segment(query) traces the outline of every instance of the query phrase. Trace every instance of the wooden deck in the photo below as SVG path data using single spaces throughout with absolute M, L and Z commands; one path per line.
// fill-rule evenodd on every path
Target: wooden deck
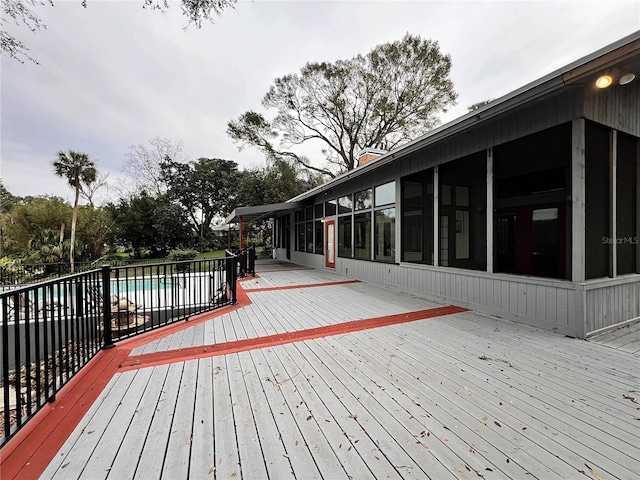
M 590 341 L 616 349 L 638 355 L 640 352 L 640 321 L 637 321 L 603 334 L 589 338 Z
M 491 479 L 638 479 L 640 474 L 640 359 L 638 353 L 573 339 L 470 312 L 465 312 L 360 331 L 172 363 L 116 372 L 41 475 L 45 479 L 289 479 L 366 479 L 370 478 Z M 443 306 L 364 283 L 338 283 L 347 279 L 316 270 L 260 272 L 260 277 L 242 282 L 251 303 L 131 350 L 134 355 L 248 339 L 383 316 L 391 316 Z

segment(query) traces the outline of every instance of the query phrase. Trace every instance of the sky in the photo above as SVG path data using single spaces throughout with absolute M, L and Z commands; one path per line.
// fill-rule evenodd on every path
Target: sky
M 189 26 L 176 1 L 166 13 L 141 8 L 144 0 L 88 1 L 88 8 L 82 8 L 80 0 L 54 0 L 55 6 L 38 6 L 36 11 L 48 28 L 34 32 L 10 27 L 10 31 L 24 41 L 39 64 L 18 62 L 3 56 L 0 61 L 0 177 L 5 187 L 16 196 L 56 195 L 72 202 L 73 193 L 64 180 L 54 176 L 52 164 L 58 151 L 70 149 L 87 153 L 112 182 L 124 179 L 123 168 L 130 146 L 144 144 L 157 137 L 182 140 L 187 159 L 220 158 L 237 161 L 241 169 L 265 166 L 265 159 L 256 149 L 239 150 L 226 133 L 227 123 L 248 110 L 258 110 L 270 119 L 274 113 L 261 108 L 261 99 L 277 77 L 298 72 L 308 62 L 341 60 L 368 53 L 376 45 L 399 40 L 407 33 L 438 41 L 442 52 L 452 57 L 451 78 L 458 96 L 458 104 L 440 117 L 444 124 L 465 114 L 470 105 L 506 94 L 640 29 L 640 2 L 606 1 L 583 2 L 461 1 L 243 1 L 211 23 L 205 22 L 201 29 Z M 319 151 L 304 151 L 318 166 L 323 164 Z M 114 199 L 114 191 L 104 190 L 102 201 Z

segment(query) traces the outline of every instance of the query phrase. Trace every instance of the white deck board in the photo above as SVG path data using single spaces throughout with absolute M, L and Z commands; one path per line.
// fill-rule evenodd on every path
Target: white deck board
M 304 403 L 298 392 L 289 385 L 282 383 L 281 366 L 272 360 L 267 360 L 270 349 L 251 351 L 257 376 L 260 380 L 268 404 L 273 414 L 274 421 L 278 429 L 283 449 L 282 455 L 287 455 L 294 472 L 304 471 L 307 478 L 322 478 L 321 474 L 311 449 L 318 441 L 317 434 L 307 420 L 307 411 L 303 407 Z
M 191 451 L 196 387 L 198 367 L 198 362 L 191 361 L 184 364 L 171 425 L 167 448 L 165 453 L 162 474 L 162 478 L 187 478 L 189 473 Z
M 79 478 L 86 462 L 94 454 L 96 446 L 110 423 L 135 375 L 130 375 L 125 378 L 116 378 L 111 381 L 100 398 L 84 416 L 83 420 L 69 437 L 57 455 L 42 475 L 42 479 L 55 478 L 63 479 L 72 478 Z M 79 462 L 78 458 L 86 458 L 87 460 Z M 68 454 L 73 451 L 73 456 Z
M 214 396 L 213 407 L 214 429 L 216 478 L 239 478 L 241 473 L 239 460 L 237 440 L 235 433 L 234 415 L 232 405 L 232 401 L 229 384 L 229 374 L 226 360 L 226 356 L 213 357 L 213 390 Z
M 262 450 L 268 478 L 276 479 L 295 478 L 286 448 L 282 441 L 274 420 L 274 415 L 270 407 L 261 384 L 254 361 L 250 352 L 242 352 L 237 355 L 243 371 L 243 377 L 251 375 L 250 379 L 244 383 L 258 438 Z M 247 472 L 243 467 L 243 474 Z
M 197 389 L 194 401 L 193 430 L 189 463 L 189 478 L 197 479 L 204 478 L 211 478 L 215 470 L 215 460 L 214 423 L 215 407 L 213 397 L 213 363 L 212 358 L 205 358 L 198 361 L 197 382 Z
M 144 448 L 148 430 L 156 410 L 169 368 L 170 366 L 167 365 L 153 369 L 153 370 L 141 399 L 129 428 L 121 443 L 116 456 L 110 467 L 109 475 L 113 478 L 127 480 L 133 478 L 142 452 Z
M 245 384 L 245 372 L 239 361 L 238 354 L 227 355 L 227 366 L 229 378 L 229 382 L 236 436 L 238 443 L 238 450 L 242 475 L 248 478 L 267 478 L 267 472 L 257 430 L 257 426 L 248 396 Z
M 619 335 L 604 336 L 602 344 L 582 341 L 469 312 L 265 348 L 117 373 L 55 457 L 41 478 L 240 479 L 376 479 L 380 478 L 459 479 L 499 479 L 636 478 L 640 468 L 639 376 L 640 356 L 622 349 L 635 344 Z M 344 279 L 324 271 L 297 270 L 261 273 L 261 277 L 244 283 L 252 303 L 138 348 L 133 354 L 252 338 L 441 306 L 434 303 L 363 283 L 251 292 L 251 287 L 306 285 Z

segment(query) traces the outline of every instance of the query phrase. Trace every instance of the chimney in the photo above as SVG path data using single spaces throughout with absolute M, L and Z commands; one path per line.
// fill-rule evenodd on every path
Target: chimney
M 363 149 L 358 153 L 357 158 L 357 166 L 356 168 L 366 164 L 372 161 L 382 155 L 387 153 L 383 150 L 376 149 L 369 147 Z

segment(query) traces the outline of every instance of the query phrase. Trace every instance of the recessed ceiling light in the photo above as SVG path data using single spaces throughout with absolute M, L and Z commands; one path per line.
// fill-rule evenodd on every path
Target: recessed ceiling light
M 633 73 L 628 73 L 619 78 L 619 83 L 621 85 L 625 85 L 631 82 L 635 79 L 636 75 Z
M 599 77 L 596 82 L 596 86 L 599 88 L 605 88 L 611 85 L 612 81 L 612 77 L 608 75 L 604 75 L 600 77 Z

